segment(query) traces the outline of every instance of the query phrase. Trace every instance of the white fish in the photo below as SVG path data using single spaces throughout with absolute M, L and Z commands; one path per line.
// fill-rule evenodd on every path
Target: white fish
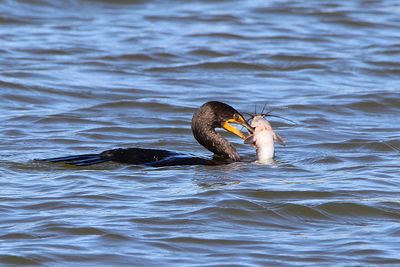
M 252 144 L 256 149 L 257 159 L 256 163 L 271 163 L 274 156 L 275 155 L 274 142 L 275 141 L 282 145 L 285 145 L 285 140 L 278 134 L 274 132 L 269 122 L 266 120 L 264 115 L 257 115 L 253 117 L 251 122 L 251 126 L 255 129 L 253 134 L 249 135 L 243 142 L 247 144 Z

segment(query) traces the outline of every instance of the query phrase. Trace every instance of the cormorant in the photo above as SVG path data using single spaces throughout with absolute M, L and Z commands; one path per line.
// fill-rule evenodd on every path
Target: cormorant
M 110 161 L 115 162 L 129 164 L 143 164 L 158 167 L 162 166 L 185 165 L 215 165 L 228 163 L 234 161 L 240 161 L 240 157 L 233 145 L 225 139 L 222 135 L 215 131 L 216 128 L 222 128 L 238 136 L 243 139 L 247 138 L 243 133 L 229 123 L 234 123 L 242 125 L 251 133 L 255 130 L 247 123 L 242 114 L 227 104 L 216 101 L 211 101 L 204 104 L 193 114 L 191 127 L 194 137 L 199 143 L 217 156 L 214 160 L 191 156 L 166 150 L 138 148 L 121 148 L 108 150 L 98 154 L 86 154 L 44 159 L 38 161 L 53 162 L 58 162 L 76 166 L 87 166 Z

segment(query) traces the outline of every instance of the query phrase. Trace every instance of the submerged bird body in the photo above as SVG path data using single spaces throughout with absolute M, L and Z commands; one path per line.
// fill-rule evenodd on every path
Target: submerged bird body
M 256 147 L 257 161 L 259 163 L 269 163 L 274 158 L 275 154 L 274 141 L 276 141 L 284 146 L 285 142 L 284 139 L 278 134 L 274 132 L 269 122 L 261 115 L 254 116 L 250 125 L 254 128 L 254 133 L 250 135 L 246 138 L 244 142 L 252 144 Z
M 108 162 L 115 162 L 125 164 L 140 164 L 157 167 L 161 166 L 184 165 L 216 165 L 217 163 L 208 159 L 197 157 L 192 157 L 188 155 L 176 153 L 172 151 L 156 149 L 134 148 L 119 148 L 117 149 L 107 150 L 98 154 L 85 154 L 45 159 L 42 161 L 51 162 L 58 162 L 76 166 L 88 166 Z
M 223 160 L 213 160 L 182 154 L 167 150 L 139 148 L 123 148 L 108 150 L 98 154 L 87 154 L 53 158 L 39 160 L 49 162 L 58 162 L 76 166 L 87 166 L 110 161 L 119 163 L 130 164 L 143 164 L 158 167 L 162 166 L 185 165 L 212 165 L 221 164 L 234 161 L 239 161 L 240 157 L 233 145 L 226 140 L 222 135 L 215 131 L 215 128 L 223 128 L 245 140 L 246 136 L 228 123 L 236 123 L 246 127 L 251 133 L 253 129 L 244 119 L 240 113 L 230 106 L 224 103 L 215 101 L 204 103 L 194 114 L 192 120 L 192 129 L 194 137 L 199 143 Z

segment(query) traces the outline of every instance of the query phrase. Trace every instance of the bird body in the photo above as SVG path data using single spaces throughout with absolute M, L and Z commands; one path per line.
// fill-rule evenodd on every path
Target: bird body
M 216 165 L 213 161 L 208 159 L 197 157 L 192 157 L 188 155 L 182 154 L 167 150 L 155 149 L 138 148 L 121 148 L 103 151 L 102 153 L 96 154 L 86 154 L 69 156 L 52 158 L 41 160 L 42 161 L 57 163 L 58 162 L 76 166 L 88 166 L 108 162 L 115 162 L 125 164 L 139 164 L 156 167 L 164 166 L 183 165 Z
M 157 149 L 135 148 L 122 148 L 107 150 L 98 154 L 88 154 L 42 159 L 39 161 L 52 162 L 58 162 L 76 166 L 87 166 L 110 161 L 119 163 L 130 164 L 143 164 L 158 167 L 162 166 L 185 165 L 215 165 L 235 161 L 239 161 L 240 157 L 233 145 L 226 140 L 221 134 L 215 131 L 216 128 L 222 128 L 244 139 L 246 136 L 229 123 L 236 123 L 242 125 L 251 133 L 254 129 L 246 122 L 240 113 L 230 106 L 224 103 L 215 101 L 204 103 L 194 114 L 192 120 L 192 131 L 195 138 L 200 144 L 210 151 L 217 155 L 220 160 L 212 160 L 178 153 L 173 151 Z

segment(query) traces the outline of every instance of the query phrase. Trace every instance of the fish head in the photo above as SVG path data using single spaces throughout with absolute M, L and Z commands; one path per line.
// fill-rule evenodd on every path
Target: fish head
M 256 129 L 254 130 L 257 131 L 270 131 L 272 132 L 273 130 L 270 124 L 265 118 L 264 116 L 260 115 L 255 115 L 251 122 L 251 126 Z
M 254 148 L 256 145 L 256 141 L 258 136 L 264 136 L 268 135 L 272 136 L 273 140 L 278 143 L 285 146 L 285 142 L 284 138 L 274 131 L 271 125 L 265 118 L 265 116 L 261 115 L 255 115 L 252 119 L 251 123 L 250 125 L 255 129 L 254 133 L 250 135 L 245 139 L 245 143 L 250 144 L 252 144 Z

